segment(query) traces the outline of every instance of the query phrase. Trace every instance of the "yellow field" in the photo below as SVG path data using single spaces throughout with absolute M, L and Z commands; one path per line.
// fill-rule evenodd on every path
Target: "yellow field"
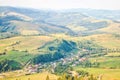
M 118 57 L 120 56 L 120 53 L 116 52 L 118 53 L 109 53 L 106 55 L 104 56 L 107 56 Z
M 107 69 L 93 68 L 83 68 L 75 67 L 75 70 L 83 70 L 89 72 L 89 73 L 94 75 L 97 76 L 102 75 L 102 80 L 120 80 L 120 75 L 119 77 L 120 73 L 120 69 Z
M 21 34 L 24 35 L 35 35 L 40 34 L 40 32 L 35 30 L 21 30 Z
M 49 76 L 50 80 L 57 80 L 58 77 L 56 75 L 48 73 L 49 72 L 44 72 L 40 73 L 36 73 L 31 75 L 27 75 L 16 77 L 10 77 L 4 78 L 0 78 L 0 80 L 46 80 L 46 77 Z
M 66 26 L 68 27 L 68 28 L 76 32 L 83 31 L 87 30 L 88 29 L 82 26 L 79 26 L 74 24 L 70 24 Z
M 120 24 L 120 23 L 116 23 L 109 21 L 109 26 L 104 28 L 100 29 L 100 31 L 111 33 L 116 33 L 120 34 L 119 30 L 120 32 L 120 26 L 119 28 Z
M 109 34 L 99 34 L 97 35 L 87 36 L 80 39 L 91 40 L 93 40 L 95 42 L 99 45 L 103 46 L 103 47 L 111 49 L 116 48 L 120 48 L 120 44 L 119 46 L 120 42 L 120 39 L 115 38 L 113 35 Z
M 3 52 L 6 48 L 7 50 L 8 51 L 13 49 L 13 46 L 15 50 L 23 51 L 27 50 L 31 53 L 35 51 L 34 50 L 43 45 L 47 42 L 51 41 L 54 39 L 52 37 L 46 36 L 17 36 L 19 37 L 14 37 L 0 40 L 0 52 Z

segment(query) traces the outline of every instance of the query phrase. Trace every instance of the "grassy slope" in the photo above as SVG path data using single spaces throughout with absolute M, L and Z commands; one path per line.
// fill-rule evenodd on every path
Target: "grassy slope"
M 27 61 L 28 61 L 33 57 L 35 57 L 31 54 L 29 54 L 25 52 L 12 51 L 8 52 L 8 54 L 4 55 L 2 55 L 0 57 L 0 61 L 7 59 L 10 60 L 14 60 L 20 63 L 24 66 Z
M 103 47 L 112 49 L 113 48 L 120 48 L 120 44 L 119 46 L 120 42 L 120 39 L 114 37 L 113 35 L 109 34 L 97 34 L 99 35 L 95 35 L 83 37 L 83 39 L 89 39 L 87 40 L 91 39 L 99 45 L 103 46 Z
M 29 80 L 30 79 L 30 80 L 38 80 L 39 79 L 39 80 L 46 80 L 46 77 L 49 76 L 49 77 L 51 80 L 55 80 L 58 78 L 56 75 L 54 75 L 47 72 L 42 72 L 42 73 L 36 73 L 37 74 L 27 75 L 27 76 L 25 75 L 17 77 L 17 76 L 15 77 L 14 75 L 17 74 L 17 75 L 20 75 L 17 73 L 16 72 L 12 72 L 12 73 L 4 73 L 5 75 L 7 75 L 7 78 L 5 79 L 5 78 L 2 78 L 0 80 Z M 9 74 L 12 74 L 12 75 L 9 75 Z M 12 76 L 12 77 L 11 77 Z M 13 76 L 14 76 L 14 77 Z
M 111 24 L 107 27 L 100 29 L 98 30 L 105 32 L 112 33 L 116 33 L 120 34 L 119 32 L 120 30 L 120 26 L 119 28 L 120 24 L 120 23 L 116 23 L 109 21 L 109 24 Z
M 102 77 L 103 75 L 102 80 L 119 80 L 120 78 L 119 73 L 120 75 L 120 69 L 107 69 L 93 68 L 85 68 L 75 67 L 75 70 L 83 70 L 88 72 L 92 74 L 97 76 L 102 75 Z
M 40 26 L 32 23 L 20 21 L 11 21 L 11 24 L 16 26 L 16 30 L 19 32 L 21 33 L 19 34 L 26 35 L 30 35 L 39 34 L 41 32 L 38 31 L 39 27 Z
M 6 39 L 4 39 L 0 40 L 0 52 L 2 52 L 6 49 L 9 51 L 13 49 L 14 46 L 15 50 L 23 51 L 27 50 L 31 53 L 33 53 L 35 49 L 36 49 L 47 42 L 51 41 L 52 39 L 53 41 L 53 38 L 48 36 L 17 36 L 19 37 L 14 37 Z M 18 44 L 17 44 L 14 43 L 19 42 Z M 14 45 L 12 44 L 16 44 L 15 45 Z
M 93 40 L 98 44 L 106 48 L 120 48 L 120 40 L 114 37 L 113 35 L 109 34 L 101 34 L 89 36 L 83 37 L 72 37 L 67 35 L 61 34 L 53 34 L 50 36 L 20 36 L 11 38 L 5 39 L 0 40 L 0 52 L 3 52 L 5 48 L 6 49 L 11 50 L 12 48 L 13 47 L 15 47 L 16 51 L 17 50 L 23 51 L 27 49 L 28 51 L 32 51 L 36 49 L 45 43 L 53 40 L 54 39 L 63 39 L 77 41 L 75 42 L 82 40 L 88 40 L 92 39 Z M 13 46 L 12 46 L 11 45 L 16 43 L 17 42 L 20 41 L 20 43 Z
M 100 45 L 106 48 L 112 48 L 110 49 L 115 48 L 120 48 L 120 44 L 119 46 L 120 42 L 120 39 L 115 37 L 111 34 L 99 34 L 95 35 L 97 34 L 83 37 L 73 37 L 72 35 L 72 37 L 68 35 L 61 34 L 57 34 L 53 35 L 55 34 L 51 35 L 56 38 L 62 39 L 61 38 L 74 41 L 77 42 L 83 40 L 92 40 L 99 45 Z
M 109 57 L 103 56 L 101 57 L 97 57 L 88 59 L 92 62 L 96 62 L 96 61 L 100 63 L 100 68 L 120 68 L 120 58 L 118 57 Z

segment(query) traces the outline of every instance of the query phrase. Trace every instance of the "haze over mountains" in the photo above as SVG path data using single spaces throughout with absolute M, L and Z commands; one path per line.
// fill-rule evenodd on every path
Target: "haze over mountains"
M 113 10 L 115 11 L 109 10 L 103 10 L 85 9 L 77 9 L 59 10 L 55 11 L 51 10 L 44 10 L 30 9 L 24 8 L 6 7 L 0 7 L 0 29 L 1 37 L 7 37 L 5 36 L 7 33 L 7 36 L 22 35 L 34 35 L 43 34 L 60 33 L 64 33 L 72 35 L 85 35 L 97 33 L 118 33 L 120 29 L 119 25 L 120 19 L 120 11 L 118 10 Z M 111 31 L 109 30 L 113 30 L 114 28 L 117 30 Z M 115 26 L 112 26 L 112 24 L 115 24 Z
M 120 74 L 120 37 L 120 10 L 106 10 L 88 9 L 84 9 L 80 8 L 76 9 L 52 10 L 42 10 L 27 8 L 22 8 L 6 6 L 1 6 L 0 9 L 0 79 L 4 80 L 37 80 L 39 79 L 44 80 L 48 80 L 47 73 L 51 73 L 56 77 L 49 80 L 72 80 L 85 80 L 101 80 L 96 77 L 95 76 L 101 76 L 103 73 L 103 80 L 120 80 L 119 74 Z M 65 75 L 61 75 L 65 73 L 70 76 L 65 77 Z M 78 76 L 73 76 L 74 73 L 78 74 Z M 94 77 L 91 77 L 91 74 L 95 75 Z M 56 78 L 60 76 L 61 79 Z M 41 75 L 43 78 L 45 79 L 41 79 Z M 75 72 L 71 74 L 70 72 Z M 84 79 L 87 77 L 89 79 Z

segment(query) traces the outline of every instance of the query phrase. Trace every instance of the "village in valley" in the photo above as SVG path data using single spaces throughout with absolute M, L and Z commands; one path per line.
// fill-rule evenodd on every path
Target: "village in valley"
M 89 58 L 85 57 L 81 57 L 80 54 L 73 55 L 73 53 L 71 53 L 71 55 L 67 57 L 63 58 L 60 59 L 52 62 L 42 63 L 41 63 L 34 65 L 29 65 L 24 68 L 28 75 L 29 74 L 37 73 L 45 71 L 49 71 L 53 73 L 55 73 L 55 69 L 60 65 L 65 66 L 67 65 L 66 69 L 67 68 L 71 66 L 67 66 L 70 65 L 72 66 L 70 67 L 72 67 L 76 66 L 85 61 Z

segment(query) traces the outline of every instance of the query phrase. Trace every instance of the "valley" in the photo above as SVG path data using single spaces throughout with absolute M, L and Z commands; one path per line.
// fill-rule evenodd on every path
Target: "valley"
M 41 79 L 39 80 L 119 80 L 120 68 L 120 32 L 119 11 L 99 10 L 98 11 L 91 9 L 89 10 L 85 9 L 71 10 L 64 11 L 40 10 L 23 8 L 7 7 L 0 7 L 0 80 L 36 80 Z M 104 11 L 104 15 L 96 13 L 103 13 Z M 109 18 L 112 14 L 113 18 Z M 101 78 L 102 75 L 102 79 Z

